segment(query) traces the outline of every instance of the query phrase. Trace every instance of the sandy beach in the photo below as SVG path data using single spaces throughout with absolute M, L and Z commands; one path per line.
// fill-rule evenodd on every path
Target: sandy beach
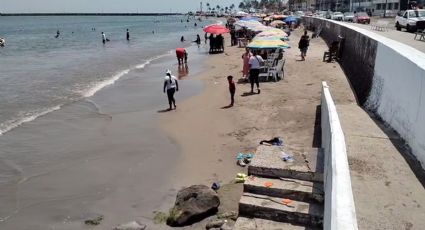
M 235 106 L 227 109 L 221 108 L 231 103 L 226 76 L 233 75 L 236 83 L 242 75 L 242 55 L 245 49 L 234 47 L 226 47 L 225 54 L 211 55 L 207 61 L 207 70 L 200 74 L 200 78 L 204 83 L 204 89 L 200 95 L 190 98 L 179 105 L 178 110 L 160 115 L 162 127 L 180 147 L 182 152 L 170 183 L 175 185 L 178 190 L 182 185 L 203 184 L 209 185 L 217 181 L 224 184 L 231 183 L 237 173 L 247 170 L 236 165 L 236 155 L 240 152 L 255 152 L 256 148 L 261 140 L 268 140 L 274 137 L 283 137 L 286 146 L 295 151 L 301 151 L 320 146 L 320 116 L 320 109 L 321 81 L 325 80 L 332 87 L 335 100 L 341 103 L 355 103 L 355 98 L 345 77 L 337 63 L 326 64 L 322 62 L 322 56 L 327 47 L 322 39 L 312 39 L 306 62 L 300 61 L 299 51 L 296 46 L 303 29 L 298 29 L 291 37 L 290 43 L 293 48 L 286 50 L 285 55 L 286 59 L 284 80 L 277 82 L 264 82 L 260 84 L 261 94 L 246 95 L 250 90 L 250 85 L 244 81 L 239 81 L 236 86 Z M 223 192 L 225 200 L 221 211 L 237 211 L 237 206 L 242 190 L 242 186 L 236 185 Z M 197 229 L 203 229 L 206 223 L 201 223 L 193 227 Z

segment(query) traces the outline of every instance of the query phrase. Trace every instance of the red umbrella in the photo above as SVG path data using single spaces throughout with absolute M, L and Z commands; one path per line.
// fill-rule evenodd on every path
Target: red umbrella
M 228 33 L 231 31 L 225 27 L 221 25 L 217 25 L 216 24 L 207 26 L 203 29 L 205 31 L 203 32 L 214 34 L 219 34 Z

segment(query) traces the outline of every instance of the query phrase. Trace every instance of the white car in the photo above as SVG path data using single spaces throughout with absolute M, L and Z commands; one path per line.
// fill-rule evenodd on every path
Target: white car
M 332 12 L 331 19 L 333 20 L 342 21 L 344 17 L 344 15 L 340 12 L 334 12 L 333 14 Z
M 424 20 L 425 22 L 425 10 L 421 9 L 417 10 L 408 10 L 406 11 L 401 15 L 396 16 L 395 22 L 395 26 L 397 30 L 401 30 L 401 28 L 406 28 L 407 32 L 416 31 L 417 27 L 417 23 L 419 22 L 423 23 Z
M 344 13 L 343 21 L 348 22 L 353 22 L 354 20 L 354 13 L 352 12 L 348 12 Z

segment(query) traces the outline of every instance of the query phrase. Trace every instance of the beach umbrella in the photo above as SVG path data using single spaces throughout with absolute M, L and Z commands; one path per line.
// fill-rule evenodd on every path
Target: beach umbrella
M 267 21 L 271 21 L 273 19 L 270 17 L 266 17 L 262 20 Z
M 215 34 L 219 34 L 228 33 L 231 31 L 225 27 L 221 25 L 215 24 L 212 25 L 209 25 L 204 28 L 203 31 L 207 33 Z
M 257 37 L 288 37 L 288 35 L 283 31 L 279 29 L 277 29 L 275 28 L 271 30 L 267 30 L 262 32 L 257 35 Z
M 244 17 L 239 20 L 246 21 L 260 21 L 263 19 L 256 17 Z
M 273 18 L 276 19 L 283 19 L 287 17 L 286 15 L 273 15 Z
M 275 20 L 271 22 L 270 25 L 273 26 L 279 26 L 287 24 L 286 23 L 280 20 Z
M 267 17 L 267 15 L 265 14 L 260 14 L 259 16 L 263 18 Z
M 297 18 L 293 16 L 290 16 L 284 19 L 285 24 L 286 23 L 290 23 L 295 22 L 298 20 Z
M 254 40 L 250 43 L 249 43 L 247 47 L 249 48 L 258 49 L 277 48 L 290 48 L 289 44 L 281 40 L 277 39 L 257 39 L 259 40 Z

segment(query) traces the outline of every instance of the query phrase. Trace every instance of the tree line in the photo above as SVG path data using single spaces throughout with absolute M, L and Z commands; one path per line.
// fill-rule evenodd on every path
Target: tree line
M 282 0 L 259 0 L 261 1 L 255 0 L 243 0 L 243 1 L 239 3 L 239 8 L 243 10 L 247 10 L 248 11 L 252 9 L 258 10 L 269 11 L 282 11 L 287 8 L 286 7 Z

